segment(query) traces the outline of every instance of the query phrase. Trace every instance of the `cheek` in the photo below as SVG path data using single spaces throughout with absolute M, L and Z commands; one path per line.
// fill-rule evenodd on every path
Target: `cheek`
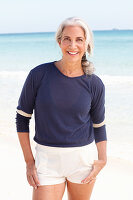
M 62 44 L 59 45 L 59 46 L 62 52 L 66 51 L 67 47 L 66 45 Z
M 81 55 L 83 56 L 86 51 L 86 49 L 85 48 L 81 48 L 80 51 Z
M 85 43 L 83 46 L 84 51 L 86 52 L 87 50 L 87 45 Z
M 84 44 L 80 45 L 78 45 L 78 47 L 80 50 L 85 52 L 86 50 L 86 45 Z

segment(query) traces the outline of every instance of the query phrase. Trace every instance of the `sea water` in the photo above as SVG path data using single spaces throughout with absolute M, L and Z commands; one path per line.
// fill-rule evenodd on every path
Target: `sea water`
M 108 150 L 109 155 L 121 158 L 127 159 L 133 162 L 133 127 L 132 129 L 133 121 L 133 58 L 132 54 L 133 50 L 133 30 L 112 30 L 108 31 L 93 31 L 94 35 L 94 49 L 93 56 L 89 58 L 94 64 L 95 68 L 95 72 L 104 82 L 106 90 L 105 104 L 106 108 L 106 123 L 107 135 L 109 143 Z M 16 136 L 15 123 L 15 116 L 18 99 L 25 79 L 31 69 L 42 63 L 61 59 L 62 55 L 60 49 L 55 40 L 55 32 L 46 32 L 44 33 L 35 33 L 13 34 L 1 34 L 0 37 L 0 128 L 0 135 L 12 136 Z

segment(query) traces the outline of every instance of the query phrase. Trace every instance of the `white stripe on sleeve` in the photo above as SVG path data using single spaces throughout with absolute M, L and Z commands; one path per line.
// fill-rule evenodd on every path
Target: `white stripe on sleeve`
M 31 117 L 33 115 L 31 114 L 25 113 L 24 111 L 20 110 L 17 109 L 17 113 L 23 116 L 27 117 Z
M 93 127 L 96 128 L 103 127 L 101 126 L 105 125 L 105 119 L 104 121 L 98 124 L 94 124 L 93 122 Z

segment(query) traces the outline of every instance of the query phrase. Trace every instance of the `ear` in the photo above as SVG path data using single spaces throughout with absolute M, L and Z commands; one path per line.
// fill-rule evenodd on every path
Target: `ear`
M 61 40 L 60 41 L 59 39 L 58 44 L 61 49 Z

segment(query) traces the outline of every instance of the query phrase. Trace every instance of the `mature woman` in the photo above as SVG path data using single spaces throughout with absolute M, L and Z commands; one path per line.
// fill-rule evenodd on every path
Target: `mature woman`
M 93 42 L 92 33 L 85 22 L 78 18 L 73 17 L 65 20 L 59 27 L 56 34 L 56 39 L 62 52 L 62 56 L 61 60 L 43 64 L 40 65 L 31 70 L 26 80 L 22 90 L 17 109 L 17 115 L 16 120 L 18 136 L 23 152 L 26 164 L 27 172 L 27 179 L 30 185 L 33 186 L 33 200 L 61 200 L 63 196 L 65 188 L 67 182 L 68 200 L 89 200 L 91 195 L 94 184 L 97 176 L 101 170 L 105 165 L 107 161 L 106 150 L 106 133 L 104 119 L 105 110 L 104 106 L 105 92 L 105 88 L 102 81 L 94 72 L 93 66 L 91 62 L 87 61 L 86 54 L 87 53 L 91 55 L 93 48 Z M 36 152 L 35 159 L 32 153 L 29 137 L 29 121 L 34 110 L 35 116 L 35 133 L 34 140 L 36 143 Z M 94 160 L 91 150 L 92 146 L 95 142 L 98 153 L 98 160 Z

